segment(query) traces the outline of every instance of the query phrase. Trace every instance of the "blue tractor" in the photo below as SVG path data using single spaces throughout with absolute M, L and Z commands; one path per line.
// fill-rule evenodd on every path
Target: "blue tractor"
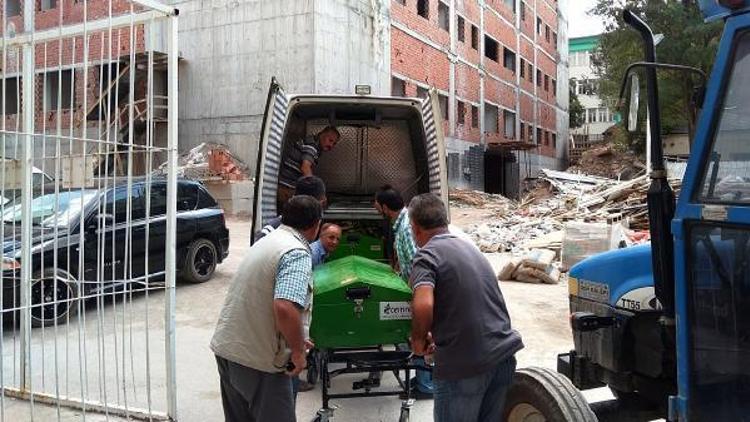
M 586 259 L 571 269 L 569 286 L 571 319 L 575 350 L 558 356 L 558 373 L 536 369 L 519 370 L 514 386 L 509 393 L 509 420 L 594 420 L 579 391 L 607 385 L 620 401 L 652 402 L 664 418 L 671 421 L 750 421 L 750 0 L 699 0 L 706 19 L 725 19 L 724 30 L 710 78 L 696 97 L 701 109 L 680 196 L 676 201 L 667 181 L 662 149 L 656 70 L 665 68 L 699 75 L 700 71 L 679 66 L 656 63 L 654 33 L 641 19 L 625 10 L 624 21 L 643 36 L 645 61 L 633 64 L 630 70 L 641 68 L 645 76 L 652 143 L 652 181 L 647 197 L 652 244 L 611 251 Z M 631 93 L 641 84 L 631 82 Z

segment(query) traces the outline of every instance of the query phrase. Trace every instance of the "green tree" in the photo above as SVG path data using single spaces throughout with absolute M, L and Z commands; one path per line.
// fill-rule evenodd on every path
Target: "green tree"
M 569 94 L 569 125 L 570 129 L 575 129 L 580 127 L 584 124 L 585 120 L 585 110 L 583 106 L 580 102 L 578 97 L 575 91 L 574 84 L 571 79 Z
M 596 6 L 588 13 L 600 17 L 606 22 L 605 33 L 594 56 L 593 66 L 600 77 L 600 95 L 611 103 L 617 102 L 624 72 L 630 63 L 644 60 L 642 41 L 639 35 L 622 21 L 622 8 L 627 7 L 649 24 L 655 33 L 665 35 L 656 50 L 658 62 L 686 65 L 696 67 L 708 73 L 712 65 L 723 27 L 723 22 L 704 23 L 700 10 L 694 1 L 660 0 L 623 0 L 615 2 L 608 0 L 598 0 Z M 683 73 L 667 71 L 658 71 L 660 106 L 663 132 L 668 132 L 672 129 L 687 126 L 692 134 L 691 119 L 686 119 L 692 95 L 693 81 Z M 636 134 L 631 137 L 633 151 L 643 151 L 642 136 Z M 641 91 L 645 93 L 645 85 Z

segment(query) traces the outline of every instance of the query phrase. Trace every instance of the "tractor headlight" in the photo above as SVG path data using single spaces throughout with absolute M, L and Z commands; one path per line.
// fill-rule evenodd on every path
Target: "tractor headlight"
M 578 296 L 579 291 L 578 290 L 578 279 L 574 277 L 569 277 L 568 281 L 569 293 L 570 296 Z
M 19 262 L 15 259 L 8 257 L 3 257 L 2 260 L 2 269 L 3 271 L 14 270 L 19 269 L 21 266 Z

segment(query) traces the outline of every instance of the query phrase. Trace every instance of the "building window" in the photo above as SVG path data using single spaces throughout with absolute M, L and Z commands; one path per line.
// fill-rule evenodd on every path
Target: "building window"
M 448 97 L 444 95 L 440 94 L 438 96 L 438 100 L 440 107 L 442 116 L 445 121 L 449 121 L 449 116 L 448 103 L 449 105 Z
M 529 142 L 533 142 L 533 127 L 530 123 L 527 127 L 528 135 L 528 140 Z
M 515 139 L 515 113 L 505 110 L 503 111 L 504 125 L 504 135 L 506 139 Z
M 504 0 L 505 5 L 515 13 L 515 0 Z
M 471 45 L 474 50 L 478 50 L 478 39 L 479 35 L 478 28 L 472 24 L 471 29 Z
M 601 122 L 609 122 L 608 111 L 606 108 L 599 108 L 598 111 L 598 121 Z
M 536 136 L 537 136 L 536 140 L 536 144 L 541 144 L 542 140 L 542 130 L 541 128 L 537 128 L 537 131 Z
M 471 108 L 471 124 L 473 128 L 478 128 L 479 126 L 479 121 L 478 123 L 479 117 L 479 110 L 477 106 L 472 105 Z
M 550 27 L 547 25 L 545 25 L 545 40 L 548 42 L 550 42 Z
M 556 148 L 556 141 L 557 137 L 556 133 L 552 133 L 552 147 L 555 148 Z
M 427 0 L 417 0 L 417 14 L 422 17 L 426 19 L 429 19 L 429 1 Z
M 21 14 L 21 1 L 19 0 L 6 0 L 6 17 L 20 16 Z
M 487 103 L 485 103 L 484 123 L 485 133 L 499 133 L 498 126 L 498 118 L 499 116 L 498 111 L 498 107 Z
M 552 86 L 552 92 L 556 94 L 557 88 L 556 80 L 554 79 L 551 80 Z
M 557 49 L 558 39 L 558 34 L 555 32 L 553 32 L 553 41 L 555 49 Z
M 449 6 L 442 2 L 438 2 L 438 23 L 441 29 L 446 30 L 444 31 L 449 31 L 450 11 Z
M 520 131 L 519 136 L 520 134 L 520 140 L 525 140 L 526 135 L 525 128 L 525 124 L 522 122 L 520 122 Z
M 5 109 L 4 114 L 6 115 L 17 114 L 19 109 L 20 91 L 20 86 L 22 82 L 22 79 L 17 77 L 8 77 L 0 80 L 0 89 L 2 92 L 5 103 Z
M 417 97 L 420 98 L 427 98 L 429 95 L 429 90 L 425 88 L 421 87 L 417 87 Z
M 514 73 L 515 73 L 516 65 L 516 56 L 515 52 L 512 51 L 507 48 L 504 47 L 503 51 L 504 55 L 504 67 L 510 70 Z
M 43 10 L 48 10 L 53 9 L 57 7 L 57 0 L 42 0 L 40 6 L 40 10 L 45 11 Z
M 465 42 L 465 25 L 464 18 L 460 16 L 457 16 L 457 23 L 456 28 L 457 34 L 457 38 L 459 42 Z
M 546 146 L 550 145 L 549 144 L 549 132 L 547 131 L 543 131 L 543 144 Z
M 526 20 L 526 6 L 524 2 L 520 2 L 520 12 L 521 20 L 524 21 Z
M 587 122 L 590 123 L 596 123 L 597 121 L 597 109 L 593 108 L 595 109 L 587 109 Z
M 457 102 L 457 112 L 456 110 L 457 116 L 457 123 L 463 125 L 465 122 L 465 103 L 459 100 Z
M 542 22 L 541 18 L 537 17 L 537 26 L 536 31 L 538 35 L 541 35 L 542 33 Z
M 549 91 L 549 83 L 550 79 L 548 75 L 544 75 L 544 89 L 545 91 Z
M 540 87 L 542 86 L 542 75 L 541 71 L 537 69 L 536 74 L 536 76 L 537 86 Z
M 75 108 L 75 98 L 73 95 L 74 75 L 72 70 L 63 70 L 62 72 L 54 71 L 44 74 L 45 94 L 45 106 L 47 111 L 54 111 L 58 109 L 63 110 L 70 110 L 71 106 Z M 58 105 L 58 92 L 62 102 Z
M 498 53 L 499 46 L 497 42 L 491 38 L 485 35 L 484 40 L 484 56 L 496 62 L 499 60 Z
M 391 94 L 392 96 L 403 97 L 405 96 L 405 82 L 402 80 L 395 77 L 391 77 Z
M 529 61 L 528 66 L 528 75 L 529 81 L 533 83 L 533 66 Z
M 525 70 L 526 66 L 525 62 L 523 58 L 522 58 L 520 59 L 519 60 L 520 79 L 525 79 Z

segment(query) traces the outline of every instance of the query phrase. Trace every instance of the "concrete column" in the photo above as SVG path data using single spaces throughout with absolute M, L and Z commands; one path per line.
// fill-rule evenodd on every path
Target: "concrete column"
M 486 6 L 484 0 L 479 0 L 478 3 L 480 10 L 479 35 L 479 56 L 480 60 L 479 65 L 480 70 L 479 74 L 480 78 L 480 114 L 479 118 L 480 138 L 482 146 L 486 144 L 485 125 L 485 78 L 486 76 L 484 64 L 485 60 L 484 53 L 485 49 L 484 42 L 484 21 Z
M 449 25 L 450 47 L 450 51 L 448 56 L 449 60 L 449 102 L 448 106 L 449 114 L 449 136 L 456 137 L 456 83 L 455 84 L 457 54 L 456 47 L 457 43 L 456 18 L 456 0 L 450 0 L 449 9 Z

